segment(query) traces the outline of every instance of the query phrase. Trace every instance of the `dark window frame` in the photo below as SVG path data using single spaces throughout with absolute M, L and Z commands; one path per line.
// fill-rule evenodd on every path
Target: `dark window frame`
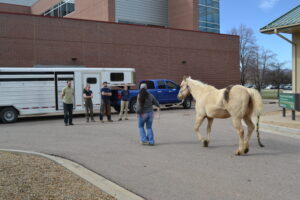
M 125 79 L 125 74 L 122 72 L 112 72 L 114 73 L 110 73 L 110 81 L 113 82 L 118 82 L 126 80 Z

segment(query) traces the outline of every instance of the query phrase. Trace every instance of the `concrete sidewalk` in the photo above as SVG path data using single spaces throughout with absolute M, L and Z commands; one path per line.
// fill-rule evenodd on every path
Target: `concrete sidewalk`
M 282 117 L 282 108 L 279 107 L 278 102 L 277 100 L 264 100 L 264 112 L 260 119 L 260 126 L 261 130 L 268 132 L 294 137 L 300 137 L 300 112 L 296 112 L 296 120 L 292 120 L 292 114 L 291 110 L 287 110 L 286 113 L 286 117 Z

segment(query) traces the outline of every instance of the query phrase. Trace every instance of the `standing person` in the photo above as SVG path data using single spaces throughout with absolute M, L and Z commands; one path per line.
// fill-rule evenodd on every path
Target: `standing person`
M 159 103 L 153 95 L 147 91 L 147 85 L 143 83 L 140 87 L 140 91 L 137 100 L 137 105 L 138 123 L 140 138 L 142 144 L 146 144 L 153 145 L 155 144 L 153 130 L 152 131 L 153 115 L 153 105 L 156 105 L 160 110 L 160 106 Z M 147 135 L 144 128 L 144 127 L 146 123 L 146 125 Z
M 72 81 L 70 80 L 67 81 L 67 86 L 63 88 L 62 93 L 63 104 L 64 110 L 64 120 L 65 126 L 71 125 L 75 125 L 72 122 L 73 115 L 72 117 L 73 111 L 73 107 L 74 89 L 72 87 Z
M 100 120 L 103 124 L 103 115 L 106 114 L 108 119 L 108 122 L 113 122 L 113 120 L 111 120 L 111 113 L 110 98 L 112 95 L 111 90 L 112 89 L 108 88 L 107 82 L 103 82 L 103 87 L 100 92 L 101 93 L 101 97 L 102 101 L 101 102 L 100 113 L 99 118 L 100 116 Z
M 94 122 L 95 122 L 93 115 L 93 104 L 92 100 L 93 96 L 93 92 L 90 89 L 90 84 L 87 84 L 83 91 L 83 95 L 85 103 L 86 119 L 87 124 L 89 121 L 89 116 L 91 117 L 91 121 Z
M 128 117 L 128 104 L 129 92 L 128 87 L 129 86 L 125 85 L 123 90 L 121 92 L 121 104 L 119 117 L 119 121 L 121 121 L 124 113 L 125 111 L 125 120 L 128 120 L 127 115 Z

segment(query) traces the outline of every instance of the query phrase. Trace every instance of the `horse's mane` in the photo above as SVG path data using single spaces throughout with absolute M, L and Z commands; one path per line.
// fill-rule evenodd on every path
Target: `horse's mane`
M 214 86 L 210 85 L 199 80 L 195 80 L 191 78 L 188 79 L 197 85 L 203 87 L 203 86 L 215 88 L 216 89 Z

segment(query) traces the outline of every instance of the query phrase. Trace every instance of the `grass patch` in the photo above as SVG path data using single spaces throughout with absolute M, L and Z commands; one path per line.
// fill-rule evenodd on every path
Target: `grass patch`
M 263 99 L 278 99 L 277 94 L 278 90 L 276 89 L 263 89 L 261 92 L 261 94 Z M 282 90 L 279 91 L 282 92 Z

